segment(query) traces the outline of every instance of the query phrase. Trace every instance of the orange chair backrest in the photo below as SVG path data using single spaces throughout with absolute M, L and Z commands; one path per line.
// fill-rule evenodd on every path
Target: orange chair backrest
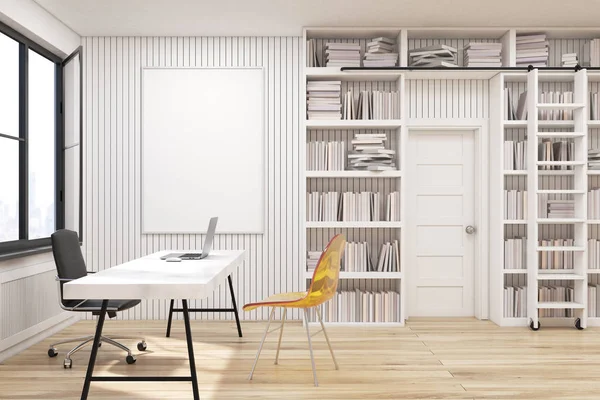
M 337 289 L 342 256 L 345 248 L 346 240 L 344 235 L 339 234 L 333 237 L 323 252 L 314 271 L 310 287 L 307 294 L 303 302 L 307 302 L 307 307 L 313 307 L 321 304 L 331 299 L 335 294 Z

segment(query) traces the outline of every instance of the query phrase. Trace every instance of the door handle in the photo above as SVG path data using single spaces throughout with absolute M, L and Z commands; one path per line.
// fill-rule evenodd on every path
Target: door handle
M 476 232 L 476 228 L 473 226 L 469 225 L 465 228 L 465 232 L 468 234 L 474 234 Z

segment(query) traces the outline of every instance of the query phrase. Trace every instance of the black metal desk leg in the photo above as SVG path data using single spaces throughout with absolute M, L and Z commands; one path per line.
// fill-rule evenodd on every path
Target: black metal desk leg
M 95 364 L 97 354 L 100 342 L 103 325 L 105 320 L 106 312 L 108 304 L 108 300 L 103 300 L 97 324 L 97 326 L 91 351 L 90 357 L 85 379 L 84 386 L 82 391 L 81 400 L 86 400 L 88 396 L 91 381 Z
M 182 300 L 183 308 L 184 320 L 189 360 L 194 400 L 200 400 L 199 393 L 198 384 L 196 370 L 191 329 L 189 315 L 187 300 Z
M 232 283 L 232 279 L 230 274 L 228 278 L 229 287 L 232 300 L 233 309 L 236 321 L 238 333 L 239 337 L 242 337 L 242 331 L 237 308 L 234 291 Z
M 168 318 L 167 328 L 166 333 L 166 337 L 170 337 L 171 328 L 172 320 L 174 305 L 174 299 L 171 299 L 170 302 L 170 306 Z

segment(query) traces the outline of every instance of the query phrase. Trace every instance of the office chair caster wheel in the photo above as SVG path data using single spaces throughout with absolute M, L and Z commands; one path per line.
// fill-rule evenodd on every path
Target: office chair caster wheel
M 126 358 L 127 365 L 128 364 L 134 364 L 136 361 L 135 357 L 131 356 L 133 355 L 128 355 Z
M 579 318 L 578 317 L 575 321 L 575 325 L 576 329 L 581 330 L 585 329 L 581 326 L 581 319 Z
M 140 351 L 146 351 L 147 347 L 147 345 L 145 341 L 142 341 L 137 344 L 137 349 Z
M 50 358 L 56 357 L 58 355 L 58 351 L 54 348 L 50 348 L 47 353 Z
M 72 360 L 70 359 L 65 359 L 63 365 L 65 370 L 66 369 L 71 369 L 72 367 Z
M 536 331 L 540 329 L 541 325 L 541 324 L 538 320 L 538 325 L 539 326 L 535 327 L 534 326 L 533 320 L 531 320 L 530 325 L 530 329 L 534 331 Z

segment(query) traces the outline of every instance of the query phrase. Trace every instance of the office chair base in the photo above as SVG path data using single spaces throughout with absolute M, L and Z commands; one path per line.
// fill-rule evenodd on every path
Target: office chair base
M 78 345 L 67 353 L 62 365 L 66 369 L 71 369 L 73 364 L 71 356 L 89 344 L 91 344 L 94 338 L 93 336 L 88 336 L 72 339 L 64 340 L 51 345 L 48 351 L 48 356 L 52 358 L 58 356 L 58 351 L 55 346 L 61 344 L 73 342 L 77 341 L 81 341 Z M 119 336 L 102 336 L 98 345 L 99 348 L 103 342 L 110 344 L 126 352 L 127 353 L 126 360 L 127 364 L 135 364 L 136 359 L 129 348 L 114 340 L 115 338 L 124 339 L 133 339 L 136 337 L 119 335 Z M 147 344 L 143 338 L 141 341 L 137 343 L 137 349 L 140 351 L 147 351 Z

